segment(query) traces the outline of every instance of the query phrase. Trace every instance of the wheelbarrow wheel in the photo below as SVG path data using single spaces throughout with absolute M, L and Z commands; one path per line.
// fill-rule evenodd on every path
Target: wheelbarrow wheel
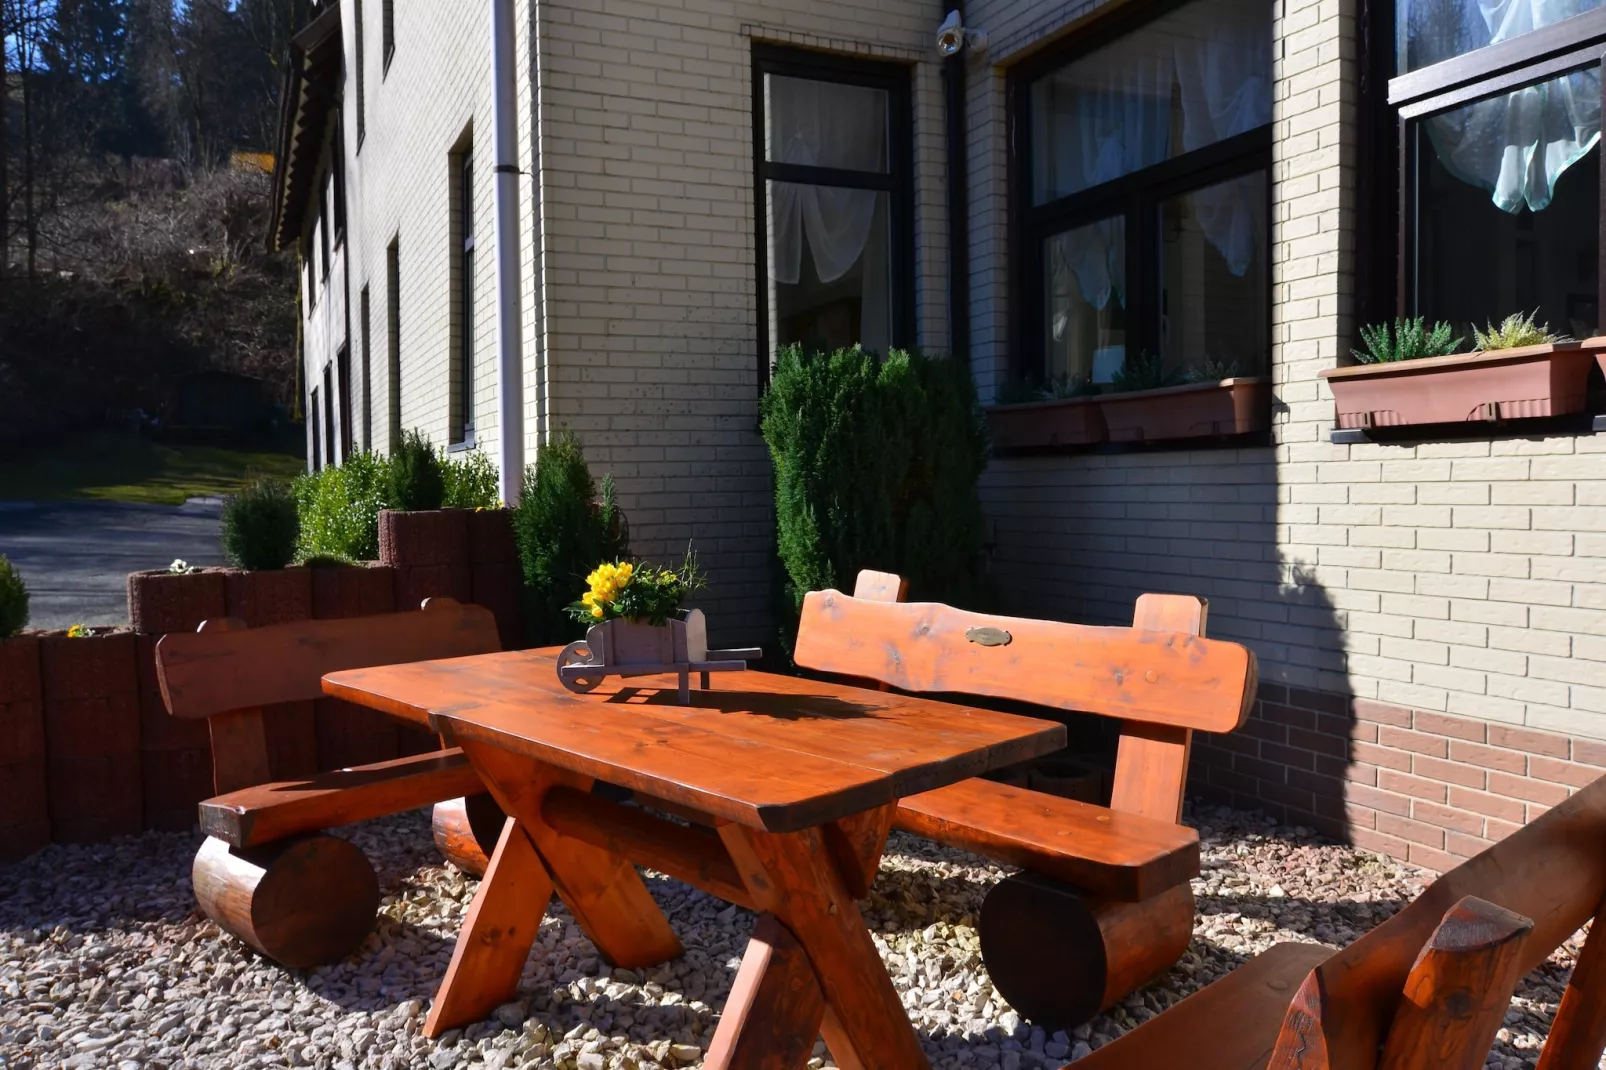
M 586 640 L 569 643 L 560 653 L 557 661 L 560 682 L 570 691 L 583 694 L 594 690 L 603 682 L 604 676 L 600 673 L 594 676 L 574 676 L 562 672 L 568 666 L 596 664 L 593 653 Z

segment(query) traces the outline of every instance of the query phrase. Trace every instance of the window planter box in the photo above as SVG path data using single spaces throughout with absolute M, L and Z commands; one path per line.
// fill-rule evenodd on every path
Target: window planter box
M 1106 441 L 1108 434 L 1098 397 L 1070 398 L 991 407 L 986 410 L 992 431 L 993 443 L 996 448 L 1008 450 L 1045 447 L 1091 445 Z
M 1146 442 L 1235 435 L 1270 430 L 1271 380 L 1265 377 L 1236 377 L 1214 382 L 1104 395 L 1099 400 L 1111 442 Z
M 1339 428 L 1346 429 L 1485 421 L 1568 415 L 1584 410 L 1589 372 L 1598 359 L 1606 360 L 1605 337 L 1581 342 L 1566 342 L 1503 350 L 1323 370 L 1320 374 L 1333 390 Z

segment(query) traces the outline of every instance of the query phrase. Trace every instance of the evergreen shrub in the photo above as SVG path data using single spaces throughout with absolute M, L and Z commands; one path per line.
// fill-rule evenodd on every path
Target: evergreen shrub
M 781 351 L 762 405 L 762 430 L 775 470 L 778 555 L 786 573 L 778 612 L 784 643 L 794 632 L 804 593 L 825 587 L 851 591 L 858 570 L 866 568 L 895 572 L 909 579 L 912 598 L 964 604 L 978 599 L 984 526 L 977 485 L 990 453 L 987 426 L 966 366 L 959 362 L 895 350 L 881 360 L 857 347 L 819 354 L 792 347 Z
M 18 634 L 27 625 L 29 617 L 29 593 L 20 573 L 4 555 L 0 555 L 0 639 L 10 638 Z
M 281 570 L 295 558 L 299 529 L 296 498 L 289 485 L 263 477 L 246 486 L 241 492 L 226 499 L 221 514 L 221 541 L 226 558 L 237 567 L 253 571 Z
M 365 452 L 350 457 L 343 464 L 298 476 L 294 485 L 301 523 L 297 554 L 300 559 L 327 558 L 349 561 L 372 560 L 378 558 L 378 517 L 381 510 L 392 507 L 392 485 L 389 460 L 376 454 Z
M 601 563 L 622 560 L 628 553 L 628 526 L 615 501 L 611 476 L 604 478 L 600 490 L 591 475 L 577 437 L 563 429 L 554 441 L 540 449 L 536 462 L 526 468 L 520 501 L 513 511 L 512 523 L 524 577 L 527 620 L 532 643 L 543 644 L 567 641 L 583 635 L 584 627 L 571 619 L 566 610 L 577 592 L 586 588 L 586 577 Z
M 477 448 L 443 456 L 441 465 L 444 486 L 443 505 L 447 508 L 476 509 L 491 509 L 499 506 L 498 468 L 486 453 Z
M 389 460 L 391 508 L 407 510 L 433 510 L 442 508 L 445 496 L 445 478 L 440 456 L 428 440 L 417 429 L 405 433 L 400 444 L 393 452 Z

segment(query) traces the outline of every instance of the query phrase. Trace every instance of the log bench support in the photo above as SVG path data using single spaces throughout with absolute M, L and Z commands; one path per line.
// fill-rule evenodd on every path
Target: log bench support
M 268 958 L 296 969 L 336 961 L 354 951 L 373 928 L 380 899 L 375 869 L 356 845 L 321 831 L 456 798 L 489 799 L 464 754 L 454 748 L 324 773 L 302 780 L 273 782 L 262 706 L 322 698 L 322 676 L 331 670 L 493 652 L 500 647 L 495 619 L 487 609 L 431 598 L 420 611 L 249 628 L 233 618 L 205 621 L 195 633 L 168 633 L 156 646 L 158 678 L 169 714 L 182 719 L 206 718 L 211 738 L 214 796 L 199 805 L 199 824 L 208 837 L 195 858 L 191 875 L 198 905 L 206 916 Z M 463 859 L 478 836 L 496 843 L 484 803 L 465 804 Z
M 1197 833 L 1179 824 L 1193 726 L 1228 731 L 1242 721 L 1254 696 L 1253 661 L 1235 693 L 1225 693 L 1219 723 L 1197 722 L 1198 709 L 1125 709 L 1110 806 L 1096 806 L 977 778 L 903 799 L 896 810 L 893 827 L 1023 868 L 988 891 L 978 924 L 983 959 L 994 987 L 1021 1015 L 1046 1028 L 1070 1028 L 1109 1008 L 1177 963 L 1191 941 L 1195 903 L 1188 881 L 1200 873 Z M 952 669 L 954 660 L 975 657 L 972 628 L 963 634 L 969 642 L 944 651 L 959 689 L 1049 703 L 1057 697 L 1045 689 L 1028 694 L 1035 678 L 1056 679 L 1055 662 L 1073 659 L 1085 675 L 1095 677 L 1110 660 L 1122 671 L 1141 670 L 1147 683 L 1158 683 L 1167 669 L 1099 657 L 1075 642 L 1045 646 L 993 678 Z M 882 618 L 918 606 L 885 606 L 902 600 L 906 586 L 885 574 L 861 573 L 851 604 L 836 610 L 838 628 L 856 635 L 893 631 Z M 819 669 L 855 672 L 905 688 L 920 682 L 906 666 L 914 656 L 907 648 L 889 665 L 878 664 L 879 648 L 864 643 L 866 653 L 842 655 L 824 633 L 814 633 L 812 649 L 800 644 L 799 662 Z M 1146 593 L 1135 604 L 1134 630 L 1203 637 L 1208 606 L 1201 598 Z M 1116 710 L 1064 695 L 1064 708 L 1111 714 Z

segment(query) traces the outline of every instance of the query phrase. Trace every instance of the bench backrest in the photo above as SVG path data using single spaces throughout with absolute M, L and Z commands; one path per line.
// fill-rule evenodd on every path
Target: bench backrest
M 496 652 L 501 649 L 495 618 L 489 610 L 446 598 L 431 598 L 419 610 L 344 619 L 302 621 L 251 629 L 234 619 L 206 621 L 193 633 L 170 633 L 156 647 L 157 678 L 169 713 L 179 718 L 208 718 L 211 731 L 215 790 L 220 794 L 271 780 L 261 707 L 324 697 L 320 680 L 325 674 L 339 670 Z
M 1531 823 L 1436 880 L 1410 905 L 1313 969 L 1290 1004 L 1268 1069 L 1273 1070 L 1371 1070 L 1375 1067 L 1450 1065 L 1424 1051 L 1420 1063 L 1404 1058 L 1412 1049 L 1424 991 L 1434 988 L 1427 971 L 1445 968 L 1424 952 L 1441 927 L 1455 924 L 1458 904 L 1470 896 L 1531 921 L 1532 929 L 1514 936 L 1509 987 L 1542 961 L 1592 917 L 1596 919 L 1539 1063 L 1541 1070 L 1596 1067 L 1606 1038 L 1606 779 L 1604 775 Z M 1487 1030 L 1471 1039 L 1483 1044 L 1474 1064 L 1481 1067 L 1512 991 L 1479 991 L 1499 986 L 1498 971 L 1485 967 L 1472 971 L 1479 979 L 1450 1002 L 1448 1042 L 1457 1042 L 1456 1030 Z M 1448 942 L 1468 948 L 1465 940 Z M 1484 1004 L 1482 1016 L 1471 1011 Z
M 888 582 L 886 574 L 862 575 L 856 589 L 876 597 L 851 597 L 831 590 L 806 595 L 794 657 L 799 666 L 871 679 L 906 691 L 963 693 L 1031 702 L 1049 707 L 1113 717 L 1122 720 L 1122 736 L 1111 806 L 1173 822 L 1179 818 L 1192 730 L 1228 732 L 1242 725 L 1253 703 L 1257 677 L 1255 655 L 1239 644 L 1203 639 L 1207 604 L 1193 596 L 1145 595 L 1138 600 L 1133 628 L 1101 627 L 977 614 L 934 603 L 897 603 L 886 599 L 902 595 L 903 584 Z

